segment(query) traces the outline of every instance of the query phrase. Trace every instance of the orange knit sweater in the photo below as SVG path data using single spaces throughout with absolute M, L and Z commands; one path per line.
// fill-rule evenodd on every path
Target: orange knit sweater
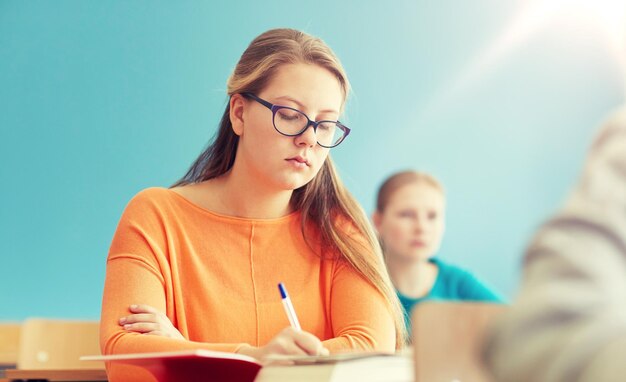
M 350 350 L 395 350 L 394 322 L 382 295 L 343 261 L 335 260 L 333 254 L 321 253 L 316 227 L 308 228 L 316 253 L 307 246 L 300 228 L 300 216 L 298 212 L 276 219 L 253 219 L 230 217 L 213 213 L 196 205 L 170 189 L 152 188 L 138 193 L 126 208 L 113 239 L 108 258 L 101 321 L 101 346 L 103 354 L 203 349 L 233 352 L 245 343 L 255 346 L 263 346 L 289 323 L 284 311 L 277 286 L 280 281 L 285 283 L 303 329 L 317 336 L 331 352 Z M 188 341 L 126 332 L 118 323 L 118 319 L 129 314 L 128 307 L 132 304 L 148 304 L 164 312 Z M 108 365 L 109 381 L 130 380 L 130 373 L 137 376 L 131 380 L 150 380 L 145 374 L 137 374 L 137 368 L 118 365 Z

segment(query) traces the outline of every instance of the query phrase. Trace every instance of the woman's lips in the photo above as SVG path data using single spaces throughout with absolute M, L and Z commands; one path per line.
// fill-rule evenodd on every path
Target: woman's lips
M 286 159 L 286 161 L 290 163 L 294 168 L 299 169 L 306 169 L 309 165 L 305 162 L 299 161 L 295 159 Z

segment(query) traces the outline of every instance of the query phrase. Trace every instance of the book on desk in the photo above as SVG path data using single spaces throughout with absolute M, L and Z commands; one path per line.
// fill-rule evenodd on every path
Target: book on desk
M 279 356 L 269 359 L 269 363 L 264 366 L 253 358 L 237 354 L 203 350 L 184 351 L 80 357 L 82 360 L 95 361 L 118 362 L 145 368 L 160 382 L 196 381 L 203 382 L 224 381 L 245 382 L 316 381 L 396 381 L 401 382 L 413 380 L 412 360 L 408 356 L 380 353 L 349 353 L 318 357 L 306 356 Z

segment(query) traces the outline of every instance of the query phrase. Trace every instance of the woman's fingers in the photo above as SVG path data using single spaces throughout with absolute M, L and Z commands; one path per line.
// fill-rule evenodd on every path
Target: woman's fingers
M 141 304 L 134 304 L 129 307 L 129 310 L 134 314 L 119 318 L 119 324 L 123 326 L 125 330 L 146 334 L 161 336 L 180 339 L 185 339 L 179 331 L 174 326 L 168 317 L 162 312 L 149 305 Z
M 271 360 L 271 355 L 291 355 L 295 356 L 316 355 L 328 355 L 329 351 L 325 348 L 320 340 L 312 334 L 307 332 L 298 330 L 289 327 L 284 329 L 273 338 L 265 345 L 260 347 L 254 347 L 246 344 L 237 350 L 238 353 L 251 356 L 265 363 L 270 359 L 272 364 L 291 364 L 292 362 L 286 360 L 282 361 Z
M 155 308 L 149 305 L 143 304 L 134 304 L 129 306 L 129 310 L 134 313 L 145 313 L 160 314 L 161 312 Z
M 131 324 L 141 322 L 150 322 L 155 323 L 160 322 L 158 316 L 154 314 L 150 313 L 145 313 L 143 314 L 134 314 L 124 317 L 120 318 L 120 324 Z
M 152 322 L 165 324 L 170 322 L 168 318 L 161 312 L 151 306 L 143 304 L 133 304 L 135 305 L 130 305 L 129 310 L 134 314 L 124 317 L 120 318 L 119 323 L 122 324 L 127 324 L 139 322 Z
M 312 334 L 307 332 L 298 330 L 289 327 L 281 331 L 265 348 L 267 354 L 301 355 L 320 355 L 324 353 L 324 348 L 320 340 Z
M 160 324 L 140 322 L 142 323 L 125 324 L 124 327 L 125 330 L 142 333 L 148 333 L 154 331 L 159 331 L 160 329 Z
M 294 340 L 290 339 L 283 339 L 282 341 L 278 342 L 276 347 L 273 349 L 275 353 L 289 355 L 300 355 L 304 356 L 309 354 L 299 346 L 298 346 Z
M 310 333 L 302 331 L 294 331 L 293 338 L 296 346 L 300 348 L 305 354 L 317 356 L 318 355 L 323 355 L 325 351 L 328 355 L 328 350 L 324 348 L 322 343 L 317 337 Z

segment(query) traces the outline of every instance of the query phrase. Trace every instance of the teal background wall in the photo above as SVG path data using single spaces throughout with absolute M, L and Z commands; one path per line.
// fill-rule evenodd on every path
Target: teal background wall
M 99 318 L 107 249 L 125 204 L 138 191 L 149 186 L 168 186 L 182 175 L 213 134 L 226 102 L 225 81 L 244 49 L 257 34 L 274 27 L 295 27 L 323 38 L 341 58 L 355 88 L 344 119 L 353 130 L 349 140 L 332 152 L 345 182 L 370 214 L 377 186 L 391 171 L 412 168 L 433 172 L 445 185 L 449 194 L 448 226 L 440 256 L 474 271 L 508 296 L 515 295 L 523 246 L 539 223 L 558 206 L 577 174 L 596 125 L 624 99 L 624 60 L 616 46 L 615 36 L 599 26 L 606 15 L 581 8 L 543 9 L 540 1 L 469 0 L 364 2 L 323 0 L 314 2 L 259 1 L 0 1 L 0 319 L 19 320 L 29 316 Z

